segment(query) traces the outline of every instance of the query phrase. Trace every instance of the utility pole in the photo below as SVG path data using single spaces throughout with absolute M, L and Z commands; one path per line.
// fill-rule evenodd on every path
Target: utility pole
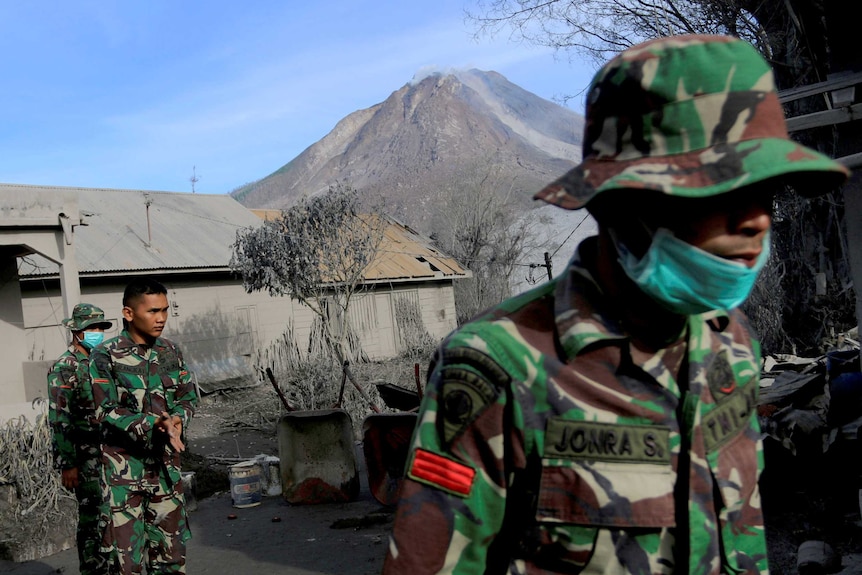
M 546 269 L 548 280 L 553 279 L 552 272 L 552 263 L 551 258 L 548 252 L 544 252 L 544 264 L 534 263 L 529 264 L 529 272 L 526 280 L 529 284 L 534 285 L 542 280 L 533 276 L 533 270 L 536 268 L 543 267 Z
M 548 277 L 548 281 L 553 279 L 552 270 L 552 263 L 551 258 L 547 250 L 544 254 L 544 262 L 545 260 L 544 266 L 546 269 Z
M 195 185 L 200 179 L 200 177 L 196 176 L 196 166 L 193 166 L 193 175 L 189 179 L 192 185 L 192 192 L 194 195 L 195 191 Z

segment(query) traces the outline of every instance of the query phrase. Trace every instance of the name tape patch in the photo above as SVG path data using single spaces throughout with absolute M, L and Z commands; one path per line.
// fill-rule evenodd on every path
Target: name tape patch
M 543 457 L 582 459 L 616 462 L 655 463 L 670 463 L 671 457 L 669 441 L 670 429 L 665 427 L 646 425 L 629 425 L 567 420 L 559 418 L 552 418 L 547 423 Z

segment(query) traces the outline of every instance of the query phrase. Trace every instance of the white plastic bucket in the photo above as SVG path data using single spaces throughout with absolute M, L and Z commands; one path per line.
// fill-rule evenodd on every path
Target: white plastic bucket
M 229 468 L 229 475 L 232 501 L 235 508 L 244 508 L 259 505 L 261 500 L 261 483 L 260 479 L 261 467 L 255 460 L 235 464 Z
M 282 495 L 280 465 L 280 461 L 278 457 L 261 454 L 256 456 L 255 459 L 261 467 L 261 491 L 263 496 L 277 496 Z

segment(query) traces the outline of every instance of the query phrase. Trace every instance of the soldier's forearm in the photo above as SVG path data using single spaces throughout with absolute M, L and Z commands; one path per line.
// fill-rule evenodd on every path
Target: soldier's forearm
M 153 436 L 153 431 L 159 419 L 159 415 L 141 413 L 135 412 L 126 408 L 104 409 L 102 423 L 125 434 L 134 442 L 148 447 L 152 444 Z

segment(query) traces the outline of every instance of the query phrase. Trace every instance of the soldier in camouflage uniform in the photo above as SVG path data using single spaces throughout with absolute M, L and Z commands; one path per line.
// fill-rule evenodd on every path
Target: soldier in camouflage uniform
M 564 274 L 479 316 L 447 337 L 432 360 L 427 394 L 421 407 L 383 572 L 387 575 L 462 574 L 678 574 L 707 575 L 769 572 L 758 481 L 764 462 L 756 413 L 760 368 L 759 345 L 738 306 L 746 298 L 768 256 L 773 192 L 789 183 L 805 194 L 825 192 L 843 183 L 847 171 L 836 162 L 789 139 L 770 68 L 748 43 L 724 36 L 681 36 L 650 41 L 622 52 L 598 71 L 588 91 L 582 163 L 535 196 L 565 209 L 587 208 L 599 224 L 598 236 L 582 241 Z
M 55 467 L 60 470 L 63 487 L 74 491 L 78 503 L 77 546 L 81 575 L 102 575 L 108 573 L 105 554 L 100 552 L 105 525 L 105 511 L 102 504 L 102 493 L 100 485 L 100 450 L 98 430 L 89 379 L 89 357 L 91 350 L 101 343 L 105 330 L 113 325 L 105 319 L 104 312 L 93 304 L 81 303 L 74 307 L 72 317 L 63 320 L 63 325 L 71 331 L 72 340 L 68 348 L 53 365 L 47 376 L 49 396 L 49 419 L 52 430 L 52 443 Z
M 191 418 L 196 402 L 196 393 L 179 347 L 161 336 L 168 314 L 168 302 L 165 287 L 153 279 L 134 279 L 126 288 L 123 299 L 124 330 L 121 335 L 106 342 L 91 355 L 90 367 L 97 417 L 102 425 L 104 482 L 110 513 L 108 528 L 109 538 L 116 551 L 116 571 L 123 574 L 141 573 L 145 564 L 147 574 L 185 573 L 185 546 L 190 536 L 185 509 L 180 469 L 180 453 L 184 450 L 183 431 Z

